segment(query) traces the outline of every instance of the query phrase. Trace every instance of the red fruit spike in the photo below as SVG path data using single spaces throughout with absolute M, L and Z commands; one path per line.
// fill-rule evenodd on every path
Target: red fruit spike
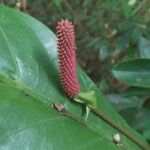
M 65 92 L 68 96 L 72 98 L 76 96 L 79 92 L 80 89 L 77 77 L 76 70 L 76 51 L 75 38 L 74 27 L 72 24 L 72 22 L 70 22 L 67 20 L 63 20 L 59 22 L 56 28 L 57 32 L 57 44 L 58 50 L 59 68 L 59 72 L 60 76 L 61 84 Z

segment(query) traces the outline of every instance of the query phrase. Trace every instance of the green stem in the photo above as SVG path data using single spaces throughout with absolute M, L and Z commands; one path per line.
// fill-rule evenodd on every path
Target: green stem
M 127 137 L 136 144 L 144 150 L 150 150 L 149 146 L 146 144 L 144 144 L 137 139 L 132 135 L 125 129 L 121 127 L 121 126 L 117 124 L 113 121 L 107 116 L 103 113 L 97 109 L 93 108 L 90 109 L 95 113 L 95 114 L 106 122 L 119 131 Z

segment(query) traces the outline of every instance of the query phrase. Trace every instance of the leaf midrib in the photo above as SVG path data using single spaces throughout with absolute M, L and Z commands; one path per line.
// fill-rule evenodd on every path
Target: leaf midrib
M 29 93 L 29 97 L 30 96 L 37 99 L 37 100 L 45 105 L 50 106 L 52 103 L 53 105 L 53 102 L 49 102 L 48 104 L 48 100 L 50 100 L 44 96 L 45 95 L 37 94 L 37 93 L 32 91 L 30 88 L 23 86 L 20 85 L 22 84 L 16 84 L 18 83 L 13 81 L 15 80 L 10 80 L 9 78 L 2 75 L 0 77 L 0 81 L 2 81 L 2 82 L 7 84 L 15 88 L 21 90 L 25 90 L 25 93 L 26 91 L 28 95 Z M 72 119 L 72 117 L 66 116 L 64 117 L 69 118 L 77 122 L 77 123 L 81 123 L 79 124 L 83 125 L 93 132 L 99 135 L 100 136 L 102 136 L 103 135 L 107 140 L 112 141 L 109 136 L 106 136 L 106 135 L 99 132 L 98 133 L 98 129 L 94 130 L 91 126 L 90 124 L 92 124 L 92 122 L 88 122 L 87 120 L 86 124 L 88 125 L 84 125 L 82 122 L 82 121 L 77 121 L 74 119 Z M 77 117 L 81 120 L 81 118 L 80 118 L 71 113 L 72 116 L 75 117 Z M 49 109 L 53 109 L 54 111 L 54 108 L 49 107 Z M 57 111 L 59 115 L 61 115 L 57 110 L 56 113 Z M 43 100 L 43 99 L 45 99 L 44 103 Z M 41 100 L 42 98 L 42 102 Z M 11 85 L 10 84 L 11 82 Z

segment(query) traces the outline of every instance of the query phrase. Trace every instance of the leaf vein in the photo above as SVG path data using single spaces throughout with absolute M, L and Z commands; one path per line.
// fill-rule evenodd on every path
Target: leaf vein
M 4 40 L 5 40 L 11 55 L 13 60 L 16 67 L 17 75 L 19 75 L 19 70 L 16 60 L 15 62 L 15 57 L 12 50 L 11 46 L 10 46 L 7 38 L 5 33 L 4 32 L 2 28 L 2 26 L 0 26 L 0 30 L 2 34 L 3 38 L 4 36 Z

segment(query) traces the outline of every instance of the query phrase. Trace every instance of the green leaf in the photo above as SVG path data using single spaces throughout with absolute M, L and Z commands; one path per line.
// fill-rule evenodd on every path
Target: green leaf
M 53 3 L 58 7 L 59 7 L 62 1 L 63 0 L 53 0 Z
M 106 95 L 108 100 L 118 111 L 125 119 L 130 125 L 137 129 L 139 129 L 138 127 L 140 126 L 141 128 L 141 123 L 143 126 L 143 119 L 140 123 L 139 120 L 139 115 L 136 115 L 141 113 L 140 109 L 141 110 L 143 103 L 140 99 L 134 96 L 130 97 L 127 97 L 116 94 L 109 94 L 107 95 Z M 138 121 L 137 119 L 138 117 Z
M 150 96 L 150 88 L 137 87 L 131 86 L 132 87 L 128 87 L 124 92 L 123 95 L 128 96 Z
M 144 137 L 148 140 L 150 140 L 150 119 L 149 121 L 146 125 L 146 126 L 143 131 L 143 133 Z
M 125 110 L 128 109 L 133 109 L 131 110 L 135 109 L 140 108 L 142 104 L 142 102 L 138 99 L 131 97 L 133 98 L 129 97 L 124 97 L 120 95 L 116 94 L 107 94 L 106 96 L 109 102 L 119 111 Z
M 103 41 L 105 42 L 101 42 L 101 45 L 99 51 L 99 58 L 102 60 L 106 60 L 104 59 L 108 58 L 109 54 L 109 45 L 107 41 Z
M 142 37 L 139 39 L 139 46 L 140 54 L 141 58 L 150 58 L 150 41 L 149 41 L 146 39 Z
M 128 3 L 128 5 L 133 6 L 136 2 L 136 0 L 129 0 Z
M 59 150 L 68 150 L 70 149 L 75 150 L 79 149 L 84 150 L 88 150 L 92 149 L 96 150 L 103 149 L 101 150 L 109 149 L 116 150 L 121 148 L 113 142 L 112 136 L 119 132 L 101 119 L 92 113 L 90 113 L 89 118 L 85 125 L 82 121 L 82 106 L 73 102 L 65 96 L 59 83 L 57 60 L 56 37 L 50 30 L 41 23 L 29 16 L 13 10 L 2 5 L 0 7 L 0 115 L 0 150 L 24 150 L 28 149 L 33 150 L 52 150 L 50 149 Z M 113 120 L 127 130 L 140 141 L 146 144 L 146 142 L 141 135 L 134 131 L 108 103 L 96 87 L 94 83 L 90 80 L 80 67 L 78 67 L 78 74 L 82 91 L 95 91 L 98 102 L 98 108 Z M 123 148 L 140 150 L 140 148 L 125 136 L 120 133 Z M 53 103 L 57 103 L 62 104 L 64 108 L 71 113 L 69 116 L 64 116 L 59 112 L 55 110 L 52 106 Z
M 114 76 L 115 77 L 119 80 L 129 85 L 135 86 L 142 87 L 150 88 L 150 60 L 148 59 L 133 59 L 135 60 L 125 61 L 123 62 L 118 64 L 115 66 L 113 68 L 112 72 Z
M 143 129 L 142 127 L 143 131 L 142 129 L 143 132 L 142 132 L 144 136 L 147 140 L 150 140 L 150 117 L 149 119 L 150 113 L 150 100 L 149 102 L 150 99 L 147 99 L 144 104 L 143 107 L 143 109 L 146 111 L 142 113 L 144 114 L 140 114 L 141 116 L 141 118 L 140 117 L 136 119 L 141 119 L 142 117 L 143 120 L 142 121 L 140 120 L 139 121 L 143 122 L 142 126 L 143 124 Z
M 128 18 L 128 17 L 132 16 L 133 12 L 133 10 L 132 6 L 127 4 L 126 2 L 122 2 L 122 11 L 124 15 L 124 16 Z

